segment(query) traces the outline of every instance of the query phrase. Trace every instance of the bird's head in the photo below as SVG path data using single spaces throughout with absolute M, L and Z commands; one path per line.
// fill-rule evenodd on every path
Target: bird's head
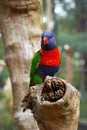
M 43 32 L 41 38 L 42 38 L 41 41 L 41 48 L 45 50 L 50 50 L 54 48 L 55 48 L 54 38 L 54 34 L 53 36 L 52 32 Z

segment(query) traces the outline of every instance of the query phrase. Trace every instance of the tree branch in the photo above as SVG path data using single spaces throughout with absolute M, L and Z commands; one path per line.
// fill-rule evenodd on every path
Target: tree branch
M 78 91 L 70 84 L 63 80 L 55 77 L 54 78 L 50 77 L 49 79 L 48 76 L 43 84 L 31 87 L 27 96 L 26 95 L 22 102 L 24 103 L 22 104 L 24 109 L 25 110 L 30 108 L 32 111 L 35 118 L 36 119 L 40 130 L 77 130 L 78 125 L 79 113 L 80 95 Z

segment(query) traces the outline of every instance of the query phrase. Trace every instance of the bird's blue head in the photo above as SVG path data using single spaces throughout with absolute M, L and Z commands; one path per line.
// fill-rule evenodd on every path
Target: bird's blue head
M 41 48 L 45 50 L 53 50 L 51 49 L 55 48 L 54 37 L 55 36 L 51 33 L 53 32 L 43 32 L 41 38 L 42 38 L 41 41 Z

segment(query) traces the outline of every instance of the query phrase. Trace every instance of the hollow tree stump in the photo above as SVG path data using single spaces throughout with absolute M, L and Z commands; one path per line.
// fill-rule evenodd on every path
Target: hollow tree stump
M 47 77 L 46 80 L 42 84 L 31 87 L 30 86 L 29 92 L 24 98 L 22 102 L 23 109 L 24 111 L 27 109 L 31 109 L 34 116 L 38 124 L 39 130 L 77 130 L 78 126 L 79 115 L 80 97 L 80 95 L 78 91 L 73 86 L 62 79 L 54 77 Z

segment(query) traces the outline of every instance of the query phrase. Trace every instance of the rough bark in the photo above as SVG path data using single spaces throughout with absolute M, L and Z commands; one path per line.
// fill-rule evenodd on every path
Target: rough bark
M 77 130 L 78 126 L 79 114 L 80 96 L 78 91 L 73 86 L 61 79 L 57 78 L 49 77 L 51 78 L 47 78 L 43 84 L 36 86 L 31 87 L 28 94 L 27 94 L 23 100 L 23 104 L 22 105 L 24 109 L 24 110 L 29 109 L 31 109 L 33 114 L 34 114 L 35 119 L 36 119 L 40 130 Z
M 0 25 L 5 52 L 5 59 L 9 72 L 11 80 L 12 85 L 13 97 L 13 102 L 14 116 L 16 120 L 17 125 L 18 125 L 20 130 L 37 130 L 38 128 L 36 123 L 30 110 L 25 112 L 25 113 L 22 112 L 21 103 L 22 100 L 25 94 L 28 90 L 29 82 L 29 72 L 30 62 L 34 52 L 38 50 L 40 46 L 40 36 L 42 32 L 42 20 L 41 11 L 42 13 L 41 6 L 41 1 L 39 0 L 4 0 L 0 0 Z

